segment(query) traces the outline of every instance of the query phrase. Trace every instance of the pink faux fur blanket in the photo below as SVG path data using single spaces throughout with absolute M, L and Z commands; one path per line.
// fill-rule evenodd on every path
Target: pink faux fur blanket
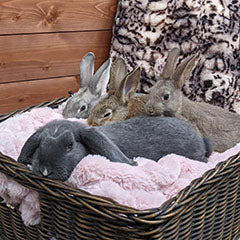
M 109 197 L 122 204 L 139 209 L 145 209 L 158 207 L 165 201 L 175 196 L 180 190 L 189 185 L 192 180 L 199 177 L 208 170 L 214 168 L 217 163 L 224 160 L 240 151 L 240 143 L 233 148 L 223 153 L 213 153 L 208 163 L 203 163 L 191 160 L 184 157 L 171 154 L 162 158 L 157 162 L 139 157 L 136 160 L 139 166 L 135 167 L 121 163 L 113 163 L 104 157 L 96 155 L 90 155 L 86 157 L 79 163 L 66 183 L 70 185 L 87 191 L 92 194 Z M 0 152 L 11 157 L 16 160 L 27 138 L 41 126 L 52 120 L 63 118 L 61 114 L 63 105 L 56 109 L 47 108 L 47 107 L 36 109 L 8 119 L 0 124 Z M 6 203 L 19 208 L 23 220 L 26 225 L 34 225 L 40 223 L 40 211 L 38 197 L 38 193 L 22 186 L 11 179 L 8 179 L 4 174 L 0 173 L 0 195 Z M 85 120 L 72 119 L 72 120 L 86 123 Z

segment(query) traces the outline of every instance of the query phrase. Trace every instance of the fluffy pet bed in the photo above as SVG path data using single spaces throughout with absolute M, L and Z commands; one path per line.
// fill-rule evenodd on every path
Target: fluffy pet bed
M 203 163 L 172 154 L 166 156 L 162 158 L 157 162 L 139 157 L 135 159 L 139 165 L 136 167 L 121 163 L 113 163 L 104 157 L 96 155 L 90 155 L 86 157 L 79 163 L 66 183 L 77 188 L 87 191 L 92 194 L 111 198 L 120 203 L 140 210 L 158 207 L 165 201 L 176 195 L 180 190 L 189 185 L 192 180 L 202 176 L 203 173 L 212 168 L 219 162 L 225 160 L 229 157 L 236 154 L 240 151 L 240 143 L 233 148 L 223 153 L 213 153 L 210 158 L 208 163 Z M 0 152 L 14 159 L 18 158 L 22 147 L 29 136 L 42 126 L 54 119 L 63 119 L 62 114 L 63 104 L 57 109 L 52 109 L 47 107 L 35 109 L 31 111 L 10 118 L 0 124 Z M 26 225 L 34 225 L 40 223 L 40 210 L 38 198 L 38 193 L 22 186 L 11 179 L 7 178 L 4 174 L 0 173 L 0 195 L 7 204 L 19 208 L 23 220 Z M 70 119 L 73 121 L 80 121 L 86 123 L 84 120 Z

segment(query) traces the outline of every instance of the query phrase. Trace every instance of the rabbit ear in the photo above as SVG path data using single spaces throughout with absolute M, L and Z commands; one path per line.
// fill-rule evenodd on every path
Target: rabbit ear
M 113 142 L 104 134 L 95 127 L 89 127 L 87 128 L 83 128 L 76 130 L 78 131 L 78 135 L 82 144 L 84 144 L 90 152 L 92 154 L 98 154 L 104 156 L 113 162 L 118 162 L 127 163 L 133 165 L 134 165 L 134 162 L 129 159 L 119 148 L 114 142 Z
M 164 79 L 169 79 L 173 74 L 175 70 L 176 65 L 180 52 L 179 48 L 173 48 L 169 53 L 164 67 L 162 72 L 161 77 Z
M 196 55 L 187 57 L 183 62 L 178 65 L 172 77 L 172 79 L 174 82 L 176 86 L 177 87 L 181 89 L 185 82 L 185 80 L 189 78 L 195 65 L 196 60 L 199 58 L 199 54 Z
M 118 91 L 120 84 L 124 77 L 126 76 L 127 72 L 127 67 L 125 61 L 121 58 L 117 58 L 112 64 L 110 71 L 109 89 L 109 91 Z
M 94 63 L 95 57 L 94 53 L 90 52 L 83 57 L 81 62 L 80 65 L 80 74 L 81 88 L 83 87 L 87 87 L 89 83 L 92 78 L 94 71 Z
M 41 137 L 40 134 L 42 133 L 42 129 L 40 129 L 28 138 L 28 139 L 25 143 L 22 149 L 17 161 L 21 163 L 28 164 L 28 163 L 31 164 L 32 162 L 32 156 L 36 150 L 39 146 L 41 141 Z
M 101 95 L 106 88 L 109 80 L 110 70 L 111 65 L 112 61 L 110 57 L 108 60 L 104 62 L 104 63 L 97 71 L 94 75 L 88 86 L 89 86 L 89 90 L 95 95 Z
M 123 101 L 124 102 L 128 102 L 131 97 L 136 93 L 138 86 L 138 85 L 140 81 L 141 72 L 141 68 L 139 67 L 137 67 L 128 74 L 124 79 L 121 84 L 119 88 L 119 90 L 118 94 L 120 94 L 120 96 L 119 96 Z

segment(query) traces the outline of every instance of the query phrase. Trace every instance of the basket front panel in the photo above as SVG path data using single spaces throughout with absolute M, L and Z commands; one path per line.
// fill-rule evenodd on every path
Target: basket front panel
M 110 209 L 97 203 L 93 203 L 87 199 L 78 200 L 78 204 L 76 205 L 69 201 L 63 200 L 58 201 L 57 199 L 48 196 L 44 194 L 40 194 L 41 216 L 41 226 L 42 236 L 53 237 L 53 236 L 60 240 L 73 239 L 87 239 L 115 240 L 150 239 L 148 240 L 155 239 L 154 235 L 160 231 L 159 225 L 154 225 L 137 222 L 131 219 L 131 215 L 135 215 L 126 211 L 127 215 L 123 213 L 123 211 L 114 206 Z

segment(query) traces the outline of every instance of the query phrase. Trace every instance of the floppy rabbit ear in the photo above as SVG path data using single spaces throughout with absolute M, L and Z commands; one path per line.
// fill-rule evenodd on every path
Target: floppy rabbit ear
M 94 73 L 94 63 L 95 57 L 94 53 L 90 52 L 83 57 L 81 62 L 80 65 L 80 75 L 81 87 L 87 87 L 90 81 L 91 80 Z
M 136 93 L 140 81 L 141 73 L 141 69 L 142 68 L 138 67 L 134 69 L 128 74 L 127 75 L 122 82 L 119 88 L 119 92 L 117 93 L 121 96 L 119 96 L 122 100 L 124 102 L 128 102 L 131 97 Z
M 199 56 L 199 54 L 196 55 L 187 57 L 183 62 L 178 65 L 172 77 L 172 81 L 173 80 L 176 87 L 181 88 L 184 84 L 186 80 L 187 79 L 189 78 L 195 65 L 196 60 L 198 60 Z
M 112 61 L 110 57 L 107 61 L 105 61 L 103 65 L 97 70 L 92 79 L 89 83 L 89 88 L 90 92 L 94 94 L 95 95 L 101 95 L 105 90 L 109 81 L 110 75 L 110 69 Z
M 22 149 L 17 161 L 21 163 L 28 164 L 28 163 L 30 164 L 32 163 L 32 159 L 31 158 L 33 154 L 34 154 L 36 150 L 39 146 L 41 141 L 41 137 L 40 135 L 42 132 L 42 130 L 39 130 L 32 135 L 31 135 L 25 143 Z
M 98 154 L 104 156 L 113 162 L 117 162 L 126 163 L 131 165 L 135 165 L 136 163 L 128 158 L 119 148 L 115 143 L 114 143 L 105 135 L 96 128 L 94 127 L 90 127 L 86 128 L 82 128 L 78 130 L 78 135 L 82 144 L 84 144 L 86 148 L 90 151 L 91 154 Z
M 162 78 L 167 80 L 168 79 L 172 76 L 175 70 L 177 61 L 179 56 L 180 52 L 179 48 L 175 48 L 171 49 L 169 53 L 165 64 L 161 75 Z
M 127 73 L 127 67 L 125 61 L 121 58 L 117 58 L 112 64 L 110 71 L 109 89 L 109 91 L 118 91 L 121 81 L 123 80 Z

